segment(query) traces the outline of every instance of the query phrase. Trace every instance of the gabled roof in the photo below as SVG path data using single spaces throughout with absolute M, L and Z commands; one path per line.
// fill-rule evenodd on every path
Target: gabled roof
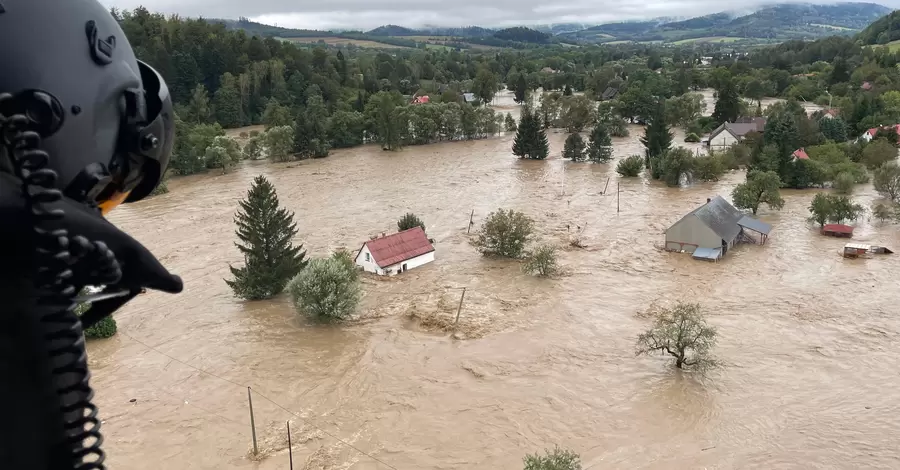
M 601 100 L 608 100 L 613 98 L 617 95 L 619 91 L 618 88 L 612 87 L 610 86 L 604 91 L 601 97 Z
M 726 131 L 733 135 L 736 139 L 740 139 L 750 132 L 762 132 L 765 128 L 766 122 L 765 118 L 755 118 L 750 122 L 740 122 L 734 123 L 728 122 L 724 123 L 710 133 L 710 141 L 717 135 L 724 131 Z
M 792 156 L 797 159 L 809 160 L 809 157 L 807 153 L 804 148 L 799 148 L 792 153 Z
M 772 231 L 772 226 L 769 224 L 758 220 L 747 215 L 745 215 L 736 223 L 744 228 L 749 229 L 764 235 L 768 235 Z
M 738 223 L 745 215 L 720 196 L 715 196 L 708 202 L 692 211 L 679 220 L 675 225 L 688 217 L 695 216 L 703 223 L 724 240 L 729 241 L 733 240 L 741 231 L 741 227 Z
M 475 94 L 473 93 L 463 93 L 464 100 L 467 102 L 472 102 L 476 100 Z
M 425 254 L 434 251 L 434 247 L 428 239 L 423 229 L 418 226 L 407 230 L 366 242 L 364 246 L 368 248 L 375 262 L 379 267 L 384 268 Z

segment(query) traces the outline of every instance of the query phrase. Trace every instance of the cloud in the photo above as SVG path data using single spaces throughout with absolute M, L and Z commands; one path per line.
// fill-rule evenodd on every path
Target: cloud
M 714 0 L 572 0 L 559 4 L 540 0 L 454 0 L 392 0 L 386 3 L 373 0 L 256 0 L 249 2 L 245 0 L 100 0 L 105 6 L 131 9 L 141 5 L 152 11 L 195 17 L 229 18 L 248 17 L 256 21 L 286 27 L 324 30 L 341 28 L 368 29 L 386 24 L 396 24 L 410 27 L 433 26 L 464 26 L 475 25 L 488 27 L 556 23 L 594 23 L 653 18 L 663 16 L 685 18 L 718 12 L 723 10 L 748 12 L 768 2 L 761 0 L 739 0 L 725 4 Z M 880 3 L 890 7 L 900 7 L 900 0 L 891 0 Z M 806 3 L 799 1 L 781 1 L 785 3 Z M 817 3 L 838 3 L 833 0 Z

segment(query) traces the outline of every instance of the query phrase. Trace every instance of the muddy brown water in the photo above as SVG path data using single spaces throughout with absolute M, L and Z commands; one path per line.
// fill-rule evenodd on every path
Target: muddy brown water
M 392 154 L 372 146 L 336 151 L 327 159 L 288 164 L 250 163 L 228 175 L 209 174 L 172 180 L 169 194 L 118 209 L 111 219 L 152 249 L 164 264 L 185 279 L 185 292 L 175 297 L 149 291 L 117 314 L 118 336 L 88 344 L 111 469 L 287 469 L 284 423 L 291 418 L 296 469 L 518 469 L 523 455 L 557 444 L 580 452 L 585 468 L 897 468 L 900 464 L 900 393 L 896 347 L 900 338 L 898 278 L 900 255 L 846 261 L 838 254 L 845 240 L 820 236 L 805 220 L 813 191 L 785 191 L 784 211 L 761 211 L 760 217 L 775 226 L 766 246 L 742 245 L 717 265 L 691 260 L 689 256 L 661 251 L 664 229 L 711 195 L 729 193 L 744 175 L 732 172 L 719 182 L 674 189 L 641 178 L 619 179 L 611 165 L 575 164 L 559 159 L 565 133 L 551 133 L 552 157 L 546 161 L 520 161 L 510 154 L 512 136 L 407 148 Z M 339 247 L 355 249 L 371 235 L 394 229 L 395 221 L 408 210 L 422 216 L 436 242 L 436 262 L 389 280 L 367 278 L 358 320 L 343 326 L 312 325 L 297 317 L 284 298 L 259 302 L 236 301 L 224 282 L 230 263 L 240 263 L 231 217 L 254 176 L 264 174 L 276 185 L 282 204 L 295 212 L 301 241 L 311 255 L 322 256 Z M 703 379 L 675 372 L 665 357 L 633 357 L 635 336 L 649 326 L 640 311 L 679 300 L 702 303 L 720 334 L 715 354 L 728 365 Z M 521 210 L 536 218 L 539 239 L 559 246 L 567 275 L 548 281 L 525 276 L 519 263 L 484 259 L 469 245 L 465 229 L 473 208 L 476 224 L 497 207 Z M 897 227 L 862 219 L 855 240 L 900 247 Z M 423 326 L 408 316 L 449 319 L 454 315 L 461 287 L 467 288 L 458 337 Z M 251 443 L 246 386 L 252 386 L 262 460 L 246 458 Z M 628 138 L 616 139 L 616 158 L 640 152 L 639 127 Z M 866 205 L 877 197 L 869 184 L 857 187 L 856 200 Z M 584 249 L 568 248 L 570 234 L 582 226 Z M 621 184 L 618 214 L 615 188 Z

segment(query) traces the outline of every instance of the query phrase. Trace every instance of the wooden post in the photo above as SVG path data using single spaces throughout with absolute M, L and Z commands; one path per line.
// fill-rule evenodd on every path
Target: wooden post
M 288 419 L 287 424 L 287 434 L 288 436 L 289 454 L 290 470 L 293 470 L 292 451 L 291 433 L 290 430 L 290 422 Z
M 603 192 L 604 196 L 607 192 L 608 186 L 610 179 L 609 177 L 608 177 L 605 188 Z
M 463 287 L 463 288 L 460 300 L 456 317 L 454 324 L 455 327 L 457 323 L 458 325 L 458 322 L 460 315 L 466 290 L 466 287 Z
M 467 234 L 471 233 L 470 232 L 471 226 L 473 225 L 474 209 L 475 208 L 473 208 L 470 215 L 470 220 L 467 229 Z
M 617 182 L 617 215 L 620 211 L 620 203 L 619 205 L 620 197 L 620 183 Z
M 256 433 L 255 426 L 254 412 L 253 411 L 251 390 L 248 386 L 248 399 L 250 411 L 251 426 L 254 452 L 254 456 L 258 454 L 258 449 Z

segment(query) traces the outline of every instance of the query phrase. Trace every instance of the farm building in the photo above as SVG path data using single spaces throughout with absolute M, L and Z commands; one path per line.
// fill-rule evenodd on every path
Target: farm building
M 872 254 L 891 254 L 894 252 L 886 247 L 873 245 L 853 243 L 848 243 L 844 246 L 843 253 L 843 258 L 852 258 L 867 257 Z
M 804 148 L 801 147 L 793 152 L 792 155 L 792 161 L 803 160 L 809 160 L 809 157 L 807 153 Z
M 666 230 L 666 250 L 693 253 L 699 249 L 698 257 L 704 259 L 715 260 L 724 256 L 727 252 L 747 230 L 759 233 L 761 237 L 760 243 L 764 243 L 772 227 L 765 223 L 746 215 L 737 209 L 720 196 L 716 196 L 686 215 Z
M 366 271 L 381 275 L 391 275 L 398 274 L 434 261 L 434 248 L 421 227 L 416 227 L 390 235 L 378 237 L 364 243 L 356 257 L 355 264 L 361 267 Z
M 719 150 L 723 150 L 738 142 L 742 141 L 746 135 L 752 132 L 764 132 L 767 120 L 764 118 L 761 117 L 757 118 L 744 118 L 735 123 L 727 122 L 721 125 L 710 133 L 709 138 L 705 140 L 710 147 Z
M 854 229 L 850 226 L 842 224 L 825 224 L 821 229 L 821 234 L 830 236 L 837 237 L 851 238 L 853 234 Z

